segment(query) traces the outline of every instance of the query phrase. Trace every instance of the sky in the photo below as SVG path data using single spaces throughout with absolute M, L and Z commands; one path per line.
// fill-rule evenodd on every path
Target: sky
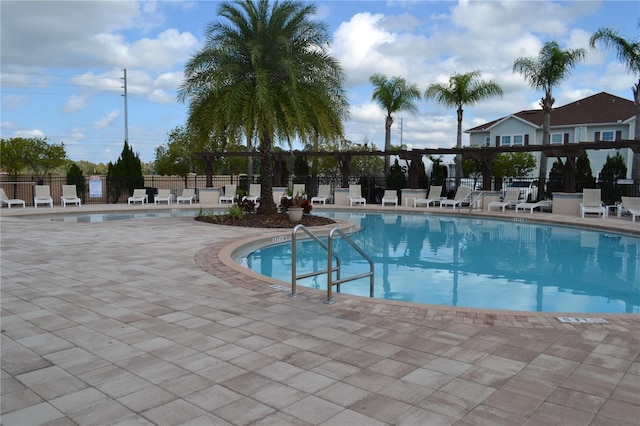
M 45 137 L 51 143 L 64 143 L 70 160 L 97 163 L 115 162 L 122 151 L 126 127 L 130 144 L 144 162 L 154 161 L 156 147 L 167 143 L 169 131 L 186 123 L 188 105 L 178 101 L 176 95 L 182 81 L 185 64 L 202 46 L 207 26 L 217 20 L 218 1 L 123 1 L 61 1 L 1 0 L 0 5 L 0 28 L 1 138 L 24 137 Z M 346 72 L 345 88 L 350 107 L 350 120 L 345 123 L 345 138 L 356 143 L 368 142 L 384 148 L 384 112 L 371 98 L 373 90 L 368 78 L 375 73 L 401 77 L 424 92 L 431 83 L 446 83 L 452 74 L 479 70 L 483 80 L 493 80 L 501 86 L 505 95 L 465 107 L 463 130 L 521 110 L 537 108 L 542 94 L 530 88 L 524 78 L 511 70 L 517 57 L 536 57 L 546 41 L 556 41 L 564 49 L 587 48 L 588 58 L 574 68 L 569 78 L 553 91 L 557 106 L 603 91 L 632 100 L 631 86 L 638 80 L 618 62 L 614 51 L 589 48 L 588 39 L 600 27 L 613 27 L 626 39 L 640 39 L 640 1 L 456 1 L 390 0 L 386 1 L 314 1 L 318 11 L 315 18 L 327 24 L 331 40 L 331 52 Z M 392 130 L 392 145 L 404 144 L 408 149 L 455 147 L 457 119 L 455 111 L 432 100 L 418 100 L 418 113 L 397 112 Z M 124 73 L 126 69 L 127 94 L 125 115 Z M 462 145 L 469 144 L 465 133 Z

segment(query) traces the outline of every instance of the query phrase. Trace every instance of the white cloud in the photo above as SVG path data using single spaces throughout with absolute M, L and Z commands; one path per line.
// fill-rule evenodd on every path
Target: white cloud
M 75 95 L 71 95 L 63 105 L 62 109 L 64 113 L 72 113 L 81 110 L 85 109 L 89 104 L 89 100 L 87 96 Z
M 106 115 L 100 119 L 92 123 L 92 127 L 95 129 L 102 129 L 107 127 L 111 125 L 120 115 L 120 111 L 118 110 L 113 110 Z
M 3 108 L 12 109 L 16 109 L 24 106 L 29 103 L 28 97 L 23 95 L 15 95 L 10 94 L 2 96 L 2 104 Z
M 14 137 L 35 138 L 44 138 L 46 134 L 42 131 L 38 129 L 31 129 L 29 130 L 18 130 L 14 132 Z

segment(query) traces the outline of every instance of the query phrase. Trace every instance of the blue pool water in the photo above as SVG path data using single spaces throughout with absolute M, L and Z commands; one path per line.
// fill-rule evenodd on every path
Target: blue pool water
M 523 222 L 431 215 L 365 213 L 359 214 L 335 212 L 322 215 L 355 221 L 365 228 L 349 237 L 375 261 L 375 297 L 380 298 L 440 305 L 526 311 L 586 313 L 640 313 L 640 238 L 615 233 Z M 247 266 L 256 272 L 288 282 L 291 278 L 291 243 L 263 247 L 246 257 Z M 298 274 L 326 268 L 326 252 L 318 244 L 308 240 L 298 240 L 297 269 Z M 334 245 L 341 259 L 342 278 L 369 271 L 368 263 L 356 252 L 339 238 L 334 238 Z M 369 296 L 369 278 L 343 283 L 340 290 L 344 293 Z M 326 290 L 326 275 L 299 280 L 297 284 Z

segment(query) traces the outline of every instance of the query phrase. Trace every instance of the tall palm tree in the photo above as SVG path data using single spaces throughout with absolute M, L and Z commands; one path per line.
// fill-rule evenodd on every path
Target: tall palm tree
M 462 133 L 463 107 L 466 105 L 472 105 L 482 100 L 495 96 L 502 96 L 503 92 L 502 88 L 493 80 L 485 81 L 480 79 L 481 71 L 472 71 L 467 73 L 461 74 L 457 73 L 450 77 L 448 84 L 432 84 L 427 87 L 424 95 L 426 99 L 434 99 L 444 106 L 457 108 L 457 129 L 456 148 L 462 148 Z M 460 184 L 462 175 L 461 156 L 459 153 L 455 158 L 455 183 L 457 188 Z
M 635 112 L 635 139 L 640 140 L 640 42 L 637 40 L 625 39 L 619 35 L 619 31 L 609 28 L 600 28 L 590 37 L 590 47 L 595 48 L 597 42 L 601 42 L 606 49 L 615 48 L 617 51 L 617 56 L 619 61 L 632 73 L 638 75 L 638 81 L 632 88 L 634 98 Z M 640 154 L 634 154 L 632 166 L 632 179 L 640 179 Z M 638 23 L 640 28 L 640 19 Z
M 297 139 L 305 142 L 316 135 L 329 138 L 341 138 L 343 134 L 343 119 L 348 118 L 348 105 L 343 88 L 344 74 L 339 64 L 328 52 L 328 35 L 326 25 L 311 18 L 316 12 L 316 6 L 293 1 L 239 0 L 220 4 L 217 14 L 221 20 L 208 25 L 204 47 L 189 60 L 185 68 L 185 80 L 179 92 L 179 99 L 189 103 L 189 123 L 206 135 L 223 136 L 233 140 L 240 134 L 249 142 L 255 137 L 258 141 L 261 164 L 260 182 L 261 186 L 259 213 L 276 213 L 276 207 L 273 201 L 273 144 L 275 139 L 288 142 Z
M 391 151 L 391 127 L 394 121 L 393 114 L 400 111 L 406 111 L 412 113 L 419 111 L 414 101 L 420 99 L 421 95 L 417 85 L 407 83 L 405 79 L 400 77 L 394 77 L 390 79 L 381 74 L 374 74 L 369 79 L 374 88 L 372 98 L 387 114 L 385 121 L 385 152 Z M 388 176 L 390 164 L 390 159 L 389 155 L 385 155 L 385 176 Z
M 544 113 L 543 126 L 543 136 L 542 145 L 549 144 L 551 114 L 555 100 L 552 94 L 553 88 L 569 76 L 572 69 L 576 64 L 586 58 L 587 52 L 584 48 L 562 50 L 556 41 L 546 42 L 537 58 L 531 57 L 521 57 L 515 60 L 512 71 L 522 74 L 532 88 L 544 91 L 544 95 L 541 99 L 540 105 Z M 544 182 L 547 176 L 547 156 L 541 152 L 539 175 L 540 183 Z M 542 198 L 544 191 L 539 191 L 538 198 Z

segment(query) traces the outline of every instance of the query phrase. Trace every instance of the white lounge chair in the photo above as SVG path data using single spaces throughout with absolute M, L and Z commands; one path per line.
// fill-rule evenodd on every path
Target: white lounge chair
M 461 206 L 465 202 L 470 202 L 469 197 L 472 191 L 471 188 L 464 186 L 459 186 L 453 199 L 446 199 L 440 201 L 440 209 L 444 206 L 450 206 L 453 208 Z
M 607 213 L 606 208 L 601 199 L 601 189 L 589 189 L 585 188 L 583 191 L 583 200 L 580 204 L 581 217 L 584 219 L 585 213 L 594 213 L 600 215 L 604 218 L 607 217 Z
M 306 185 L 304 184 L 293 184 L 293 188 L 292 192 L 294 196 L 297 195 L 302 196 L 306 196 Z
M 53 209 L 53 199 L 50 194 L 50 189 L 49 185 L 36 185 L 35 188 L 34 205 L 37 209 L 38 204 L 49 204 Z
M 507 207 L 515 206 L 521 202 L 519 199 L 520 195 L 520 188 L 510 187 L 512 188 L 508 188 L 502 201 L 495 201 L 488 203 L 487 208 L 488 211 L 491 211 L 491 208 L 494 207 L 501 208 L 503 213 Z
M 351 207 L 355 203 L 357 204 L 366 205 L 366 200 L 362 196 L 361 189 L 361 185 L 349 185 L 349 190 L 348 199 Z
M 247 196 L 243 197 L 243 200 L 247 200 L 252 201 L 256 203 L 259 202 L 260 198 L 261 185 L 259 184 L 250 184 L 249 190 L 249 194 Z
M 632 217 L 632 221 L 635 222 L 636 217 L 640 215 L 640 197 L 629 197 L 623 196 L 622 198 L 623 210 L 629 212 Z
M 414 207 L 418 207 L 419 204 L 423 204 L 427 207 L 429 207 L 431 203 L 439 202 L 441 199 L 442 189 L 442 185 L 438 186 L 432 185 L 426 198 L 421 199 L 419 198 L 414 199 Z
M 148 202 L 148 198 L 145 188 L 140 188 L 142 189 L 134 189 L 132 196 L 128 197 L 128 203 L 129 205 L 133 203 L 139 202 L 143 205 Z
M 385 190 L 381 203 L 383 207 L 386 204 L 394 204 L 397 208 L 398 204 L 398 201 L 397 190 Z
M 180 204 L 180 202 L 189 202 L 191 205 L 196 198 L 195 189 L 193 188 L 184 188 L 182 191 L 181 195 L 176 198 L 176 204 Z
M 81 203 L 81 199 L 77 196 L 77 192 L 76 185 L 62 185 L 62 192 L 61 201 L 64 208 L 68 204 L 74 204 L 80 207 Z
M 154 204 L 157 204 L 162 202 L 166 202 L 170 205 L 172 201 L 173 196 L 170 189 L 159 189 L 157 194 L 155 194 L 154 199 Z
M 12 205 L 22 205 L 23 208 L 25 208 L 25 201 L 20 199 L 9 199 L 6 194 L 4 190 L 5 189 L 0 188 L 0 198 L 1 204 L 6 204 L 10 210 Z
M 321 184 L 320 186 L 319 184 L 318 195 L 316 196 L 311 198 L 311 203 L 317 202 L 319 203 L 326 204 L 331 198 L 331 192 L 330 185 L 325 184 Z
M 516 213 L 520 210 L 529 210 L 532 215 L 535 208 L 540 208 L 540 210 L 547 209 L 551 208 L 554 202 L 546 200 L 530 203 L 519 203 L 515 205 L 515 209 Z
M 235 200 L 237 185 L 232 184 L 228 184 L 223 186 L 223 193 L 219 198 L 219 202 L 222 203 L 233 203 Z

